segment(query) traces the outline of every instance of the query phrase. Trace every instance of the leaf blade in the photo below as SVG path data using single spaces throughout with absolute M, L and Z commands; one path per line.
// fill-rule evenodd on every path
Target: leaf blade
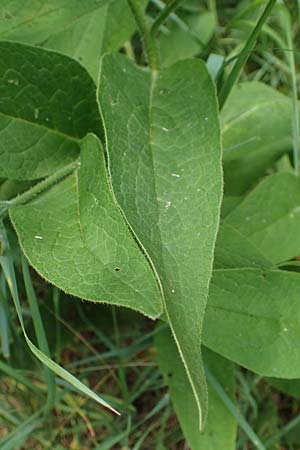
M 106 136 L 109 165 L 114 191 L 132 229 L 142 243 L 152 262 L 154 270 L 160 281 L 165 309 L 198 405 L 199 421 L 201 427 L 206 413 L 206 395 L 205 378 L 200 357 L 200 345 L 201 327 L 210 277 L 214 244 L 219 218 L 219 212 L 222 189 L 222 181 L 220 161 L 221 157 L 215 91 L 204 66 L 198 61 L 182 61 L 156 75 L 138 68 L 120 55 L 107 55 L 102 58 L 99 82 L 99 100 Z M 203 215 L 199 211 L 199 204 L 204 204 Z M 113 127 L 118 123 L 118 133 Z M 203 262 L 199 270 L 199 261 Z
M 2 100 L 0 106 L 0 137 L 1 141 L 0 154 L 1 159 L 0 176 L 16 180 L 41 178 L 50 174 L 54 171 L 74 160 L 78 156 L 80 139 L 88 132 L 92 131 L 101 136 L 101 128 L 95 96 L 95 85 L 85 70 L 79 64 L 67 57 L 53 52 L 20 44 L 8 42 L 0 42 L 0 53 L 1 57 L 0 72 L 0 91 L 2 95 Z
M 19 237 L 20 244 L 29 261 L 42 276 L 62 289 L 74 295 L 88 300 L 104 302 L 130 307 L 154 318 L 161 314 L 161 302 L 156 281 L 146 260 L 131 235 L 113 195 L 106 172 L 104 156 L 100 142 L 95 135 L 89 134 L 82 142 L 81 165 L 73 174 L 38 196 L 30 203 L 10 208 L 10 217 Z

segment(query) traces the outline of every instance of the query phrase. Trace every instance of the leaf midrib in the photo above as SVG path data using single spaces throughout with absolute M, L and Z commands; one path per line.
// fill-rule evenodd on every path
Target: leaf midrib
M 110 2 L 109 0 L 106 5 L 105 2 L 102 6 L 98 6 L 94 8 L 92 8 L 88 11 L 79 15 L 76 16 L 64 26 L 54 29 L 53 32 L 49 32 L 49 34 L 45 39 L 44 41 L 47 41 L 51 36 L 59 33 L 68 28 L 85 16 L 86 16 L 93 13 L 99 9 L 109 4 Z M 51 10 L 39 15 L 40 16 L 33 16 L 30 18 L 9 29 L 9 31 L 4 31 L 0 33 L 0 37 L 4 35 L 5 36 L 6 36 L 8 40 L 9 38 L 10 33 L 29 24 L 35 20 L 46 16 L 60 9 L 58 8 Z
M 289 104 L 288 100 L 284 99 L 277 99 L 270 101 L 261 103 L 258 105 L 253 106 L 252 108 L 234 117 L 227 122 L 223 124 L 222 125 L 222 135 L 226 132 L 234 125 L 240 122 L 246 118 L 253 113 L 261 109 L 261 108 L 270 107 L 277 103 L 282 103 Z
M 46 133 L 50 132 L 60 137 L 77 143 L 78 144 L 80 143 L 81 139 L 66 134 L 56 129 L 48 127 L 44 125 L 37 122 L 31 122 L 30 120 L 19 117 L 16 117 L 0 111 L 0 116 L 2 116 L 7 119 L 11 121 L 17 121 L 45 130 Z M 0 134 L 1 132 L 3 130 L 0 130 Z

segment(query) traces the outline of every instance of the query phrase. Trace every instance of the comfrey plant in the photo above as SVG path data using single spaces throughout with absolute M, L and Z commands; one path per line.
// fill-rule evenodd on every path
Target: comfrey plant
M 0 175 L 2 179 L 1 224 L 1 265 L 27 343 L 34 355 L 48 367 L 48 408 L 53 399 L 55 384 L 54 373 L 88 396 L 117 413 L 117 409 L 52 360 L 36 302 L 35 326 L 39 337 L 37 347 L 27 336 L 23 320 L 10 241 L 6 235 L 14 229 L 24 257 L 22 263 L 26 290 L 32 294 L 27 262 L 46 280 L 76 298 L 130 308 L 164 324 L 156 335 L 157 360 L 170 390 L 170 394 L 183 431 L 193 450 L 213 448 L 234 449 L 237 420 L 258 448 L 265 447 L 234 411 L 234 362 L 266 377 L 300 378 L 300 305 L 299 301 L 300 279 L 297 269 L 300 246 L 300 187 L 298 175 L 299 126 L 296 81 L 292 75 L 293 100 L 259 82 L 236 83 L 276 0 L 264 3 L 259 19 L 239 53 L 230 62 L 212 54 L 206 63 L 189 55 L 191 44 L 177 50 L 162 30 L 167 19 L 180 20 L 174 13 L 181 1 L 169 0 L 151 22 L 145 12 L 146 0 L 42 1 L 38 15 L 31 2 L 26 2 L 18 12 L 18 2 L 7 1 L 7 11 L 0 28 Z M 127 47 L 127 54 L 116 53 L 136 28 L 139 32 L 144 49 Z M 282 165 L 292 150 L 295 173 L 289 164 Z M 292 47 L 291 35 L 287 32 L 281 45 Z M 286 56 L 294 75 L 293 52 Z M 281 19 L 288 24 L 287 10 L 280 9 Z

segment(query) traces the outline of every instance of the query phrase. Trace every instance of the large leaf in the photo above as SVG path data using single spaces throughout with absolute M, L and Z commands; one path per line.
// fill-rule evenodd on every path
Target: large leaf
M 252 186 L 256 180 L 264 174 L 266 169 L 284 153 L 292 149 L 292 117 L 291 100 L 277 91 L 261 83 L 255 82 L 239 84 L 231 94 L 221 114 L 222 132 L 224 152 L 224 164 L 225 190 L 228 195 L 240 195 Z
M 231 225 L 241 234 L 247 238 L 253 245 L 257 247 L 264 256 L 275 264 L 288 260 L 300 254 L 300 185 L 299 178 L 289 173 L 280 173 L 275 175 L 268 177 L 262 182 L 226 217 L 225 222 Z
M 155 75 L 138 67 L 121 55 L 105 55 L 100 69 L 99 98 L 106 135 L 113 187 L 118 201 L 135 233 L 149 256 L 161 286 L 165 311 L 191 384 L 198 408 L 200 425 L 202 425 L 206 412 L 206 393 L 205 378 L 200 357 L 201 329 L 211 273 L 214 245 L 218 224 L 222 185 L 220 137 L 215 89 L 202 62 L 195 60 L 181 61 Z
M 296 273 L 274 270 L 275 263 L 296 255 L 299 251 L 298 233 L 299 225 L 298 215 L 299 201 L 299 179 L 290 174 L 283 173 L 268 177 L 226 216 L 220 227 L 216 244 L 213 278 L 210 287 L 210 294 L 204 324 L 204 343 L 217 352 L 262 375 L 269 376 L 294 378 L 300 376 L 300 355 L 296 343 L 299 338 L 300 308 L 298 298 L 298 292 L 300 288 L 300 276 Z
M 0 23 L 0 39 L 4 39 L 33 44 L 56 50 L 71 56 L 81 62 L 87 69 L 93 78 L 97 76 L 101 53 L 117 50 L 129 38 L 135 29 L 134 21 L 126 0 L 18 0 L 1 0 L 2 15 Z
M 104 158 L 99 140 L 93 135 L 89 135 L 82 141 L 81 166 L 71 175 L 38 196 L 32 202 L 11 208 L 10 217 L 18 234 L 20 243 L 27 257 L 36 270 L 45 278 L 67 292 L 88 300 L 117 304 L 135 309 L 153 318 L 160 315 L 162 307 L 157 283 L 148 263 L 133 239 L 112 193 L 106 173 Z
M 192 450 L 218 450 L 222 449 L 231 450 L 235 450 L 235 442 L 237 425 L 235 420 L 210 384 L 208 383 L 209 404 L 207 421 L 203 433 L 199 432 L 197 424 L 197 407 L 194 396 L 178 354 L 175 343 L 168 329 L 161 332 L 157 333 L 155 341 L 159 366 L 164 376 L 165 381 L 169 388 L 172 401 L 184 434 Z M 235 388 L 233 364 L 205 348 L 203 356 L 204 360 L 228 394 L 233 398 Z
M 300 283 L 300 274 L 275 270 L 264 271 L 259 269 L 227 269 L 225 270 L 215 270 L 211 283 L 209 299 L 204 322 L 203 337 L 204 344 L 218 353 L 262 375 L 283 378 L 300 378 L 300 353 L 299 349 L 300 335 L 300 305 L 299 301 Z
M 88 74 L 80 65 L 68 57 L 52 52 L 20 44 L 1 42 L 0 48 L 0 176 L 16 180 L 33 179 L 44 177 L 75 159 L 79 151 L 79 141 L 87 132 L 93 131 L 100 135 L 100 120 L 95 95 L 95 86 Z

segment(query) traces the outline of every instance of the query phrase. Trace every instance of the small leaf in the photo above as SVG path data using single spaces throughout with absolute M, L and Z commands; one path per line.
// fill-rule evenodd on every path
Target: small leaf
M 270 378 L 267 380 L 270 385 L 279 391 L 284 393 L 285 394 L 295 398 L 298 400 L 300 396 L 300 380 L 298 379 L 288 380 L 282 379 Z
M 298 344 L 300 340 L 300 312 L 299 301 L 300 279 L 299 274 L 275 270 L 264 271 L 257 269 L 228 269 L 224 270 L 215 270 L 210 287 L 210 293 L 206 311 L 203 332 L 203 343 L 214 351 L 235 362 L 261 375 L 282 378 L 300 378 L 300 355 L 298 349 Z
M 101 131 L 98 109 L 95 97 L 95 86 L 87 72 L 77 63 L 68 57 L 52 52 L 20 44 L 5 42 L 0 42 L 0 91 L 1 95 L 0 110 L 0 156 L 1 160 L 0 171 L 0 176 L 16 180 L 31 180 L 46 176 L 75 159 L 78 155 L 80 140 L 87 132 L 92 131 L 100 135 Z
M 132 236 L 123 218 L 122 213 L 115 200 L 106 173 L 104 157 L 99 140 L 93 135 L 89 135 L 82 141 L 81 166 L 70 176 L 38 196 L 32 202 L 11 208 L 10 215 L 25 254 L 35 269 L 45 278 L 67 292 L 85 299 L 100 302 L 105 302 L 133 308 L 153 318 L 160 315 L 162 308 L 158 286 L 149 265 Z
M 270 167 L 280 156 L 292 150 L 291 125 L 291 100 L 279 92 L 261 83 L 255 82 L 249 82 L 241 84 L 234 88 L 221 114 L 222 133 L 224 152 L 224 166 L 225 188 L 226 194 L 233 195 L 241 195 L 253 185 L 265 172 L 266 168 Z
M 288 173 L 280 173 L 268 177 L 263 181 L 226 217 L 225 222 L 235 228 L 239 233 L 245 237 L 269 260 L 274 264 L 277 264 L 297 256 L 300 254 L 300 236 L 299 232 L 300 224 L 300 183 L 298 178 L 292 174 Z
M 216 243 L 214 265 L 214 269 L 239 268 L 266 268 L 264 269 L 272 268 L 272 263 L 261 253 L 259 249 L 252 244 L 251 241 L 244 236 L 236 229 L 232 226 L 223 222 L 219 229 Z
M 130 225 L 151 260 L 152 266 L 161 285 L 164 308 L 186 370 L 197 403 L 200 427 L 206 417 L 206 392 L 205 377 L 200 357 L 201 343 L 201 328 L 211 274 L 214 246 L 219 219 L 220 202 L 222 193 L 221 150 L 217 106 L 214 86 L 203 63 L 198 60 L 181 61 L 157 74 L 138 67 L 121 55 L 105 55 L 102 60 L 99 85 L 99 98 L 106 135 L 113 189 Z
M 176 345 L 170 332 L 168 328 L 156 334 L 155 341 L 158 354 L 157 357 L 159 366 L 164 376 L 165 382 L 169 388 L 175 411 L 177 415 L 184 434 L 192 450 L 218 450 L 222 449 L 231 450 L 235 449 L 236 430 L 237 426 L 236 422 L 215 391 L 208 382 L 208 393 L 209 403 L 207 420 L 203 433 L 199 432 L 197 421 L 197 407 L 191 387 L 176 348 Z M 211 369 L 229 395 L 233 398 L 235 388 L 233 364 L 205 348 L 203 356 L 205 362 Z

